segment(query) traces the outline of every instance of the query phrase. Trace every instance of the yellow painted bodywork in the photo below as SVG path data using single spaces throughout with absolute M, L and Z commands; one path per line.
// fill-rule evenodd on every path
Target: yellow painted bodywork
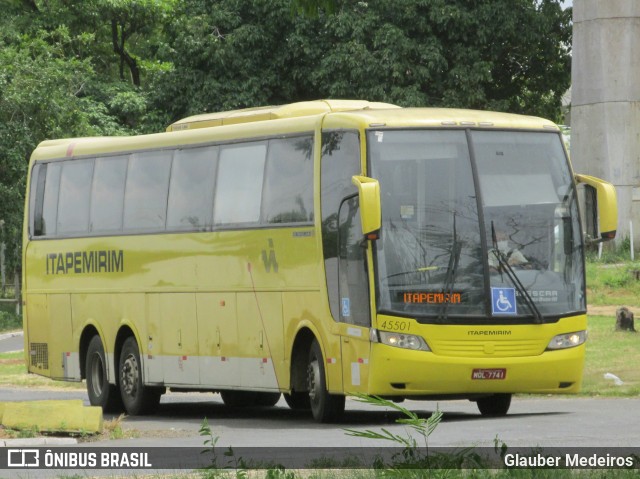
M 336 322 L 329 311 L 320 226 L 320 131 L 351 128 L 360 132 L 363 147 L 366 130 L 371 127 L 464 127 L 538 130 L 558 128 L 551 122 L 537 118 L 475 111 L 434 109 L 401 109 L 391 105 L 361 102 L 324 101 L 195 117 L 173 124 L 169 132 L 136 137 L 67 139 L 43 142 L 32 154 L 31 169 L 35 162 L 97 155 L 311 132 L 315 135 L 314 225 L 304 226 L 184 233 L 32 240 L 26 217 L 23 241 L 23 273 L 25 352 L 29 371 L 57 379 L 79 380 L 80 364 L 69 364 L 69 357 L 78 363 L 82 333 L 93 327 L 101 337 L 109 362 L 109 376 L 112 381 L 117 334 L 125 327 L 137 338 L 145 370 L 145 383 L 189 388 L 220 389 L 230 388 L 289 391 L 292 350 L 296 336 L 303 328 L 318 339 L 325 359 L 328 390 L 333 393 L 361 392 L 390 396 L 416 396 L 502 392 L 576 392 L 580 385 L 585 346 L 545 353 L 545 348 L 554 335 L 586 329 L 586 316 L 560 319 L 557 323 L 544 325 L 476 326 L 420 325 L 413 319 L 395 318 L 424 339 L 433 351 L 408 351 L 371 342 L 369 328 Z M 76 273 L 76 254 L 92 251 L 122 251 L 123 270 L 109 273 Z M 505 380 L 471 381 L 473 368 L 507 368 Z M 508 330 L 507 336 L 470 336 L 469 330 Z M 242 377 L 237 366 L 244 360 L 257 370 L 255 377 Z M 260 382 L 261 368 L 273 367 L 276 383 Z M 380 328 L 386 318 L 373 315 L 371 327 Z M 278 262 L 277 272 L 266 263 L 272 251 Z M 366 175 L 366 151 L 362 149 L 362 175 Z M 374 264 L 370 244 L 368 250 L 368 264 Z M 376 297 L 370 283 L 371 298 Z
M 397 395 L 401 392 L 407 395 L 421 395 L 491 393 L 501 392 L 510 393 L 574 393 L 579 391 L 584 361 L 584 345 L 569 349 L 553 351 L 545 351 L 550 339 L 557 334 L 586 330 L 586 315 L 562 318 L 556 324 L 507 326 L 455 326 L 421 325 L 412 320 L 401 319 L 409 325 L 408 333 L 421 335 L 425 339 L 432 351 L 412 351 L 373 343 L 369 389 L 374 395 Z M 502 380 L 472 380 L 472 370 L 477 369 L 497 369 L 506 368 L 506 378 Z M 378 324 L 390 319 L 398 319 L 378 316 Z M 472 335 L 474 331 L 485 334 Z M 491 335 L 492 331 L 501 334 Z

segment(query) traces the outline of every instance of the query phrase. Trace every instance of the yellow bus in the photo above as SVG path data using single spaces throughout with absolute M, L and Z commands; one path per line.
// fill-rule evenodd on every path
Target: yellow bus
M 161 133 L 134 137 L 82 138 L 45 141 L 35 149 L 30 162 L 23 244 L 23 271 L 25 354 L 29 371 L 58 380 L 86 381 L 90 403 L 108 410 L 139 414 L 152 413 L 166 389 L 219 392 L 228 406 L 273 406 L 283 393 L 290 408 L 309 410 L 318 422 L 335 421 L 344 412 L 346 395 L 364 393 L 395 399 L 471 399 L 484 415 L 506 415 L 513 393 L 575 393 L 580 387 L 587 334 L 583 235 L 576 192 L 579 181 L 592 193 L 586 216 L 593 227 L 591 242 L 614 237 L 617 219 L 615 192 L 611 184 L 585 175 L 573 176 L 558 126 L 544 119 L 491 112 L 418 108 L 352 100 L 326 100 L 201 115 L 180 120 Z

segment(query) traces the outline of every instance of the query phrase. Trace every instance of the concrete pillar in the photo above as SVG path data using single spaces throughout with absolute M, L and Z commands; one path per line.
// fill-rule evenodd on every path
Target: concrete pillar
M 640 0 L 573 0 L 572 102 L 571 123 L 571 157 L 575 171 L 599 177 L 611 182 L 617 187 L 619 214 L 617 243 L 629 236 L 629 221 L 633 220 L 634 243 L 640 245 Z

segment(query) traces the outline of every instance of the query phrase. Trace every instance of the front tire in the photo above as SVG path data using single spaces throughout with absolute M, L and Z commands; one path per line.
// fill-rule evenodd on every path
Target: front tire
M 499 417 L 504 416 L 507 414 L 511 404 L 512 394 L 495 394 L 490 396 L 483 398 L 477 400 L 477 406 L 482 416 L 493 417 Z
M 111 412 L 115 413 L 122 412 L 123 408 L 123 404 L 118 387 L 108 382 L 106 366 L 107 362 L 103 344 L 99 336 L 95 334 L 89 343 L 85 363 L 86 384 L 89 401 L 92 406 L 101 406 L 104 412 Z
M 136 341 L 134 337 L 128 337 L 124 342 L 120 356 L 119 367 L 119 375 L 121 396 L 126 412 L 130 415 L 144 415 L 154 413 L 159 404 L 162 392 L 161 388 L 148 387 L 143 385 L 142 365 L 140 358 L 139 349 Z
M 310 398 L 308 392 L 303 392 L 293 391 L 290 393 L 285 393 L 284 398 L 289 407 L 293 410 L 304 411 L 308 411 L 311 407 L 310 402 Z
M 324 362 L 320 346 L 316 339 L 314 340 L 310 349 L 307 375 L 307 379 L 309 391 L 310 406 L 313 416 L 316 421 L 321 423 L 334 422 L 342 416 L 345 406 L 345 396 L 330 394 L 327 389 Z

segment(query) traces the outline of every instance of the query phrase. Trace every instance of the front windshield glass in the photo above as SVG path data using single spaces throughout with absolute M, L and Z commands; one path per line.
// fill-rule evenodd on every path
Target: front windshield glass
M 553 133 L 444 130 L 382 130 L 368 132 L 370 174 L 380 182 L 382 210 L 381 237 L 375 244 L 378 311 L 415 317 L 421 320 L 444 322 L 461 317 L 504 321 L 556 316 L 585 309 L 580 235 L 573 182 L 559 136 Z M 478 174 L 475 183 L 472 164 Z
M 372 174 L 380 182 L 382 217 L 381 239 L 376 242 L 379 309 L 407 315 L 425 315 L 445 317 L 451 314 L 468 314 L 481 315 L 485 314 L 483 262 L 477 203 L 465 131 L 416 130 L 400 131 L 376 131 L 369 136 L 369 150 Z
M 584 281 L 581 239 L 575 190 L 564 150 L 558 136 L 550 133 L 473 131 L 471 135 L 481 191 L 484 216 L 485 236 L 489 250 L 488 255 L 492 299 L 491 310 L 494 315 L 530 315 L 532 309 L 524 305 L 523 295 L 508 277 L 508 269 L 513 271 L 542 315 L 558 315 L 585 310 Z M 510 309 L 499 295 L 503 288 L 503 296 L 513 290 L 517 299 Z

